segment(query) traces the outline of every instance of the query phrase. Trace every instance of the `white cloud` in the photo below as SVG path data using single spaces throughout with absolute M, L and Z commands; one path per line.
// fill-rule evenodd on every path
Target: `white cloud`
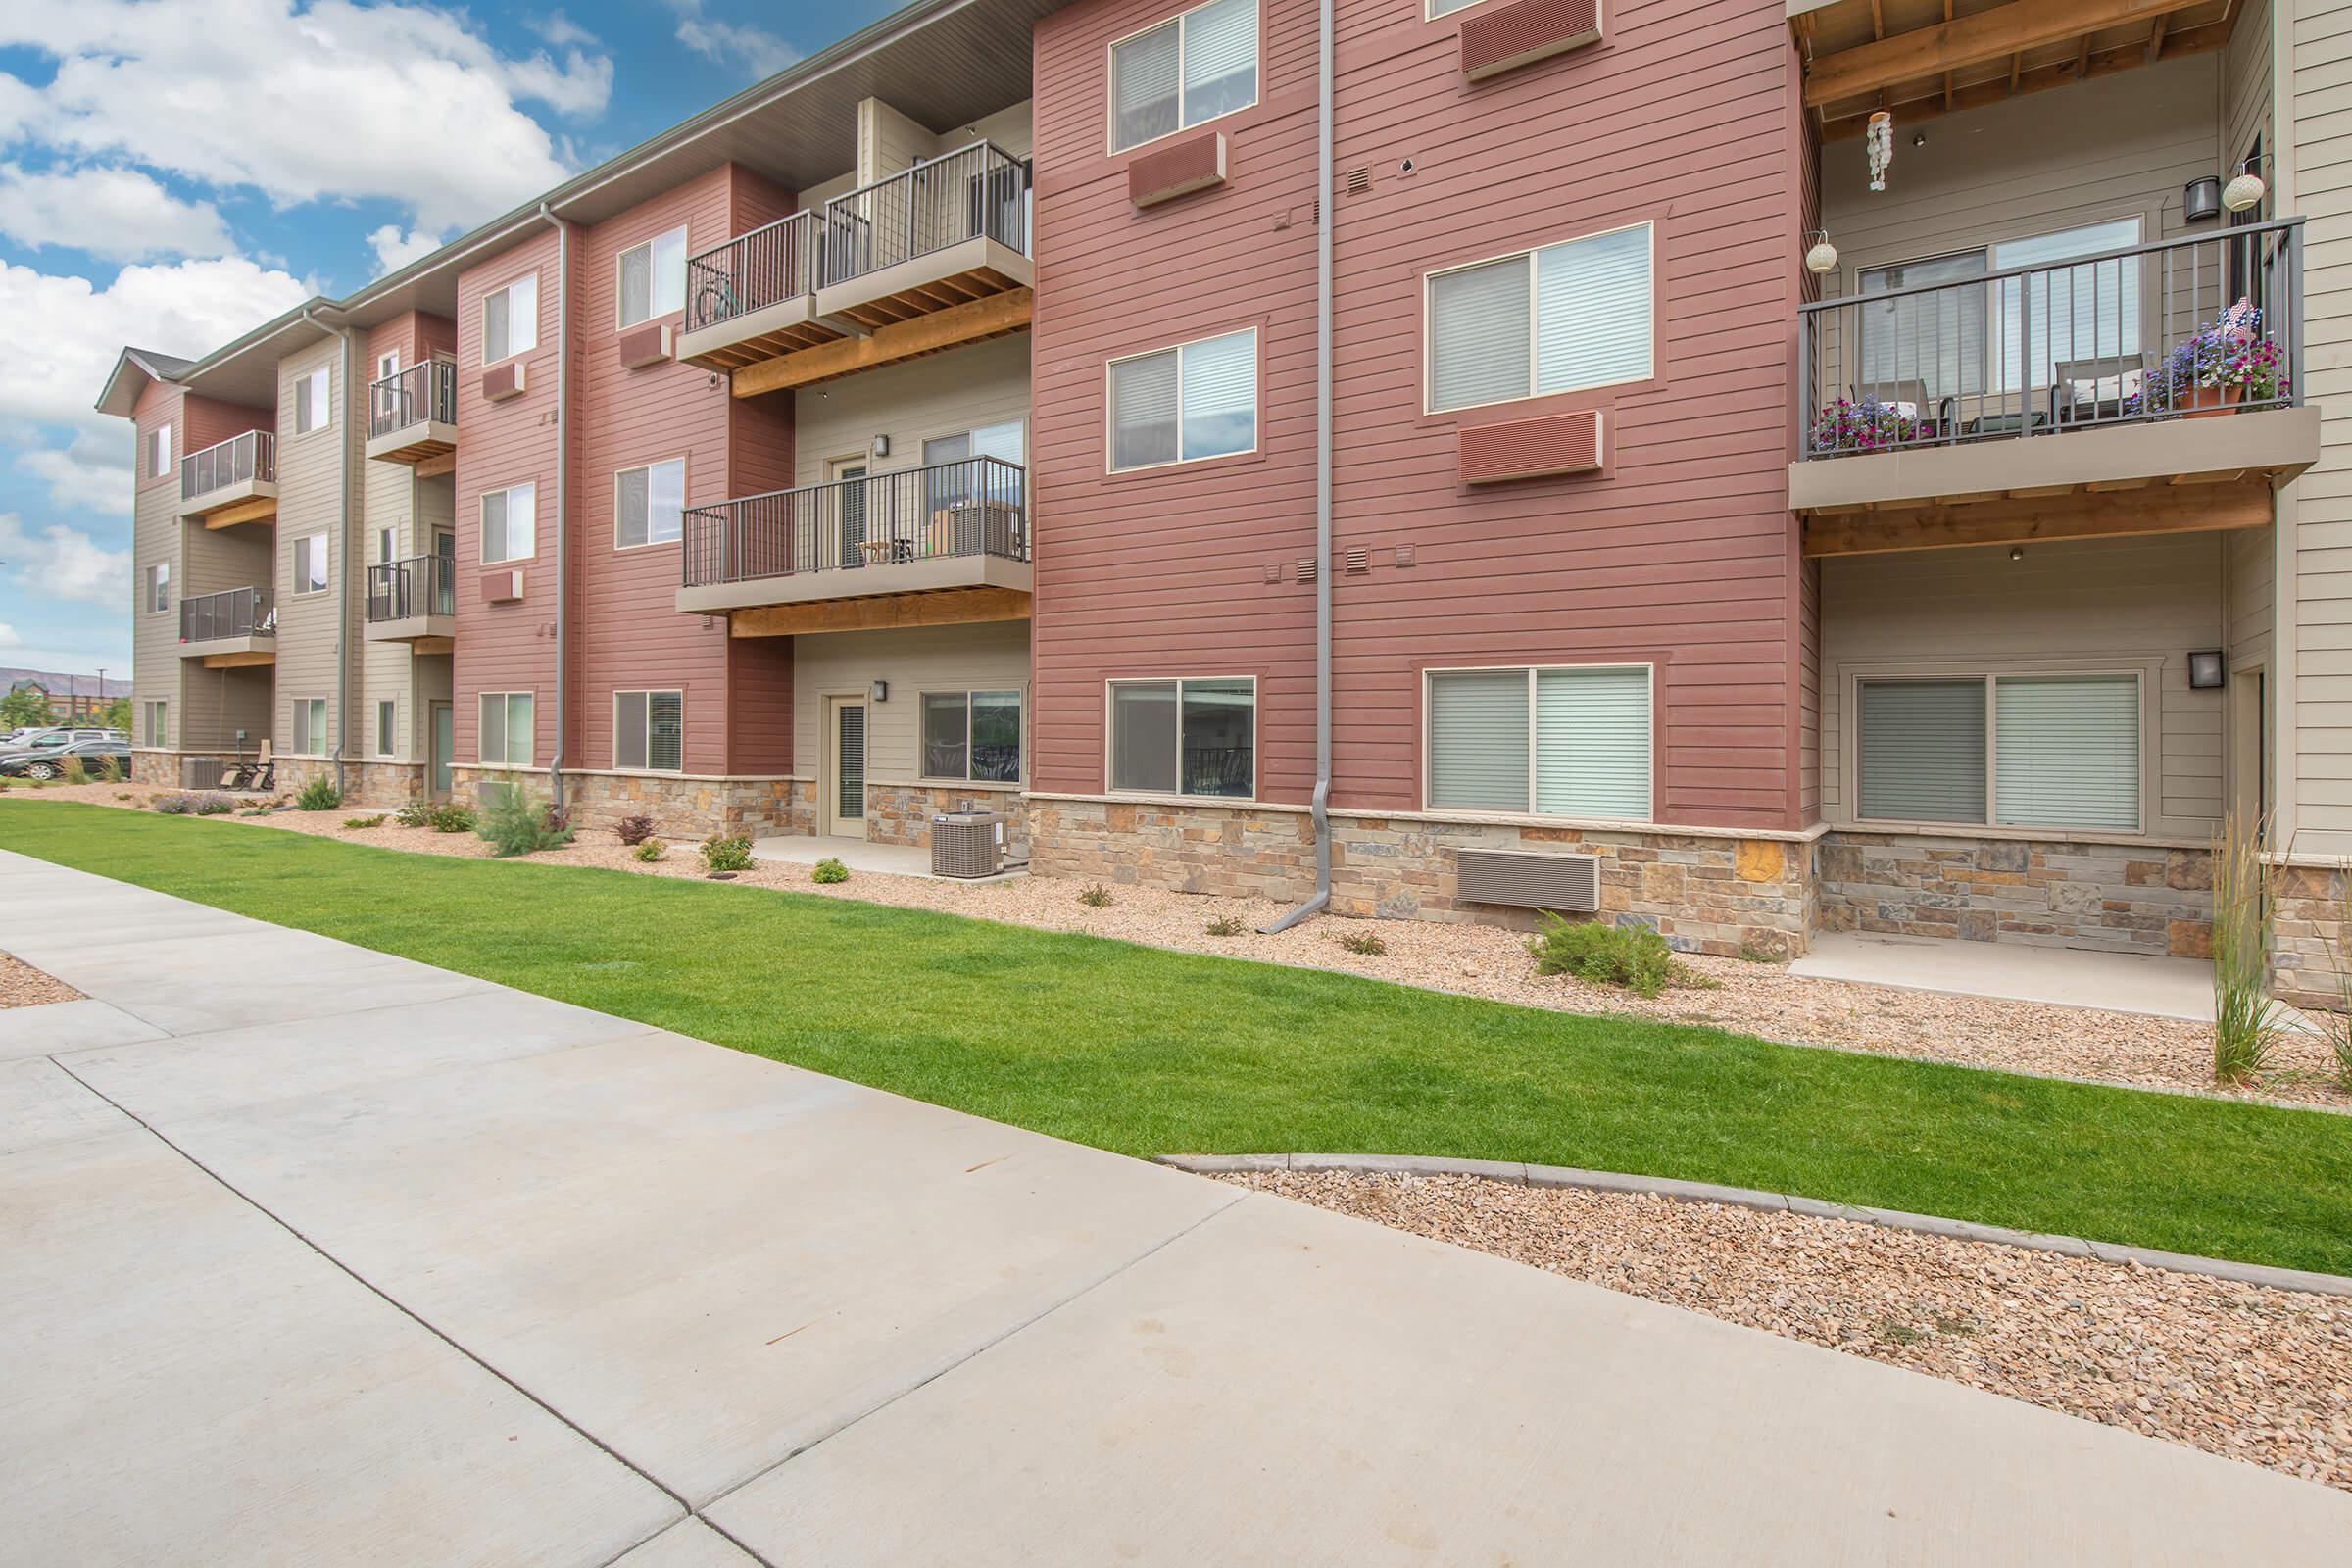
M 674 36 L 689 49 L 719 64 L 738 66 L 752 78 L 762 78 L 789 68 L 803 58 L 801 52 L 779 37 L 758 26 L 711 20 L 704 14 L 702 0 L 667 0 L 678 19 Z
M 29 135 L 88 157 L 122 159 L 219 187 L 252 186 L 281 205 L 327 198 L 389 198 L 411 207 L 420 227 L 437 231 L 481 220 L 561 180 L 570 172 L 563 147 L 519 104 L 532 101 L 567 118 L 599 114 L 610 100 L 612 62 L 574 43 L 518 57 L 500 53 L 457 13 L 415 4 L 354 5 L 345 0 L 178 0 L 167 5 L 119 0 L 0 6 L 0 46 L 28 46 L 57 60 L 54 80 L 26 107 L 21 82 L 0 95 L 0 119 L 14 114 Z
M 181 201 L 145 173 L 115 167 L 30 172 L 13 164 L 0 164 L 0 233 L 28 248 L 73 247 L 112 262 L 162 256 L 220 256 L 235 249 L 226 223 L 213 203 Z
M 560 9 L 545 17 L 531 20 L 527 24 L 551 46 L 559 48 L 578 47 L 601 48 L 601 38 L 571 21 Z
M 47 599 L 119 607 L 128 602 L 131 591 L 131 552 L 106 549 L 88 534 L 59 523 L 30 529 L 13 513 L 0 514 L 0 558 L 21 580 Z
M 369 233 L 367 238 L 376 257 L 376 277 L 386 275 L 431 253 L 445 243 L 439 236 L 420 228 L 404 231 L 396 224 L 384 224 Z

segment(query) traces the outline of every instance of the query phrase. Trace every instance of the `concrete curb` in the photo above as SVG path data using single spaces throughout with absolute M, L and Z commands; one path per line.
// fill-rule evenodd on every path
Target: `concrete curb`
M 2039 1233 L 2031 1233 L 1943 1217 L 1827 1202 L 1806 1198 L 1712 1184 L 1516 1162 L 1401 1155 L 1300 1153 L 1230 1155 L 1162 1155 L 1155 1162 L 1195 1174 L 1213 1175 L 1282 1171 L 1476 1177 L 1516 1185 L 1646 1195 L 1871 1224 L 1943 1238 L 1992 1244 L 2203 1276 L 2278 1290 L 2352 1297 L 2352 1277 L 2268 1266 Z

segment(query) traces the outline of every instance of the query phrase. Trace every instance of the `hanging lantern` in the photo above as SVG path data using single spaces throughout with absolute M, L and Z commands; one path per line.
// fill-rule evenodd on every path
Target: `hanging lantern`
M 1818 236 L 1816 243 L 1809 248 L 1804 257 L 1804 265 L 1809 271 L 1817 275 L 1826 275 L 1836 270 L 1838 260 L 1838 254 L 1826 231 L 1816 231 Z
M 2261 175 L 2250 169 L 2231 178 L 2222 193 L 2222 204 L 2232 213 L 2249 211 L 2259 206 L 2267 193 L 2266 184 Z
M 1868 122 L 1865 136 L 1870 179 L 1870 190 L 1880 193 L 1886 189 L 1886 172 L 1891 162 L 1893 149 L 1891 116 L 1886 110 L 1873 111 Z

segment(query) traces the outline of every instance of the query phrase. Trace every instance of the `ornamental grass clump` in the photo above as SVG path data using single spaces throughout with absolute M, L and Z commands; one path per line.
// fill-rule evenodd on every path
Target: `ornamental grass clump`
M 80 786 L 89 782 L 88 769 L 83 760 L 77 756 L 68 755 L 60 760 L 60 773 L 62 781 L 69 786 Z
M 305 811 L 325 811 L 338 808 L 341 804 L 341 793 L 327 776 L 321 775 L 312 779 L 299 794 L 295 803 L 296 808 Z
M 2269 985 L 2275 905 L 2275 873 L 2263 855 L 2264 823 L 2259 816 L 2249 819 L 2233 810 L 2226 815 L 2212 842 L 2213 923 L 2211 944 L 2215 1001 L 2214 1077 L 2221 1084 L 2243 1084 L 2268 1065 L 2278 1036 Z
M 2335 906 L 2332 922 L 2321 922 L 2320 935 L 2328 962 L 2330 995 L 2327 1006 L 2309 1009 L 2307 1014 L 2328 1044 L 2334 1062 L 2334 1077 L 2338 1087 L 2352 1093 L 2352 862 L 2334 869 Z

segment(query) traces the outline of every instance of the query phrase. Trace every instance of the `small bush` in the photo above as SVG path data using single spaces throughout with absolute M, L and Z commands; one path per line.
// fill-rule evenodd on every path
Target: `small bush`
M 1365 956 L 1381 956 L 1387 952 L 1386 942 L 1378 933 L 1366 931 L 1342 934 L 1335 938 L 1338 944 L 1350 953 Z
M 472 831 L 477 825 L 477 815 L 471 808 L 452 803 L 439 805 L 430 808 L 425 817 L 425 824 L 436 832 L 453 834 Z
M 312 779 L 302 790 L 296 800 L 296 808 L 305 811 L 327 811 L 340 808 L 341 794 L 328 776 L 321 775 Z
M 92 773 L 93 780 L 100 782 L 124 782 L 128 780 L 129 766 L 124 760 L 110 757 L 98 760 Z
M 1689 978 L 1659 932 L 1644 926 L 1614 927 L 1592 921 L 1573 922 L 1549 911 L 1543 911 L 1544 932 L 1530 942 L 1540 975 L 1568 974 L 1591 983 L 1616 985 L 1644 998 L 1655 998 L 1668 986 Z
M 837 858 L 825 858 L 816 862 L 811 873 L 812 882 L 820 884 L 839 884 L 849 880 L 850 872 L 844 863 Z
M 477 829 L 479 836 L 492 845 L 494 858 L 507 858 L 563 847 L 572 842 L 572 830 L 549 805 L 519 788 L 496 792 L 481 817 Z
M 639 814 L 621 817 L 616 826 L 616 831 L 622 844 L 628 846 L 639 846 L 653 838 L 654 822 L 650 815 Z
M 753 862 L 750 838 L 739 837 L 713 837 L 702 845 L 702 853 L 708 871 L 733 873 L 749 869 Z
M 430 825 L 437 808 L 433 802 L 422 800 L 415 800 L 401 806 L 393 815 L 393 819 L 397 825 L 409 828 L 418 828 Z
M 387 819 L 384 814 L 379 814 L 357 816 L 346 818 L 342 824 L 345 829 L 362 830 L 381 826 Z
M 1106 887 L 1099 883 L 1087 885 L 1077 896 L 1078 900 L 1082 905 L 1092 907 L 1107 907 L 1114 902 L 1112 896 Z
M 73 786 L 80 786 L 89 782 L 88 766 L 80 757 L 70 755 L 60 759 L 60 775 L 63 782 Z
M 186 795 L 169 795 L 156 798 L 152 803 L 153 809 L 162 814 L 185 815 L 193 813 L 194 798 Z
M 261 817 L 272 814 L 270 808 L 254 808 L 240 810 L 237 814 L 243 817 Z
M 228 814 L 237 809 L 237 803 L 230 797 L 223 795 L 205 795 L 197 799 L 193 808 L 195 814 L 205 816 Z
M 118 801 L 127 801 L 135 799 L 134 793 L 128 792 L 119 792 L 114 795 L 114 799 Z
M 633 852 L 633 858 L 641 862 L 652 863 L 662 861 L 665 856 L 665 847 L 660 840 L 648 838 L 636 843 Z
M 1244 934 L 1248 928 L 1246 922 L 1235 916 L 1227 915 L 1214 918 L 1206 923 L 1205 929 L 1208 935 L 1222 937 L 1230 937 Z

